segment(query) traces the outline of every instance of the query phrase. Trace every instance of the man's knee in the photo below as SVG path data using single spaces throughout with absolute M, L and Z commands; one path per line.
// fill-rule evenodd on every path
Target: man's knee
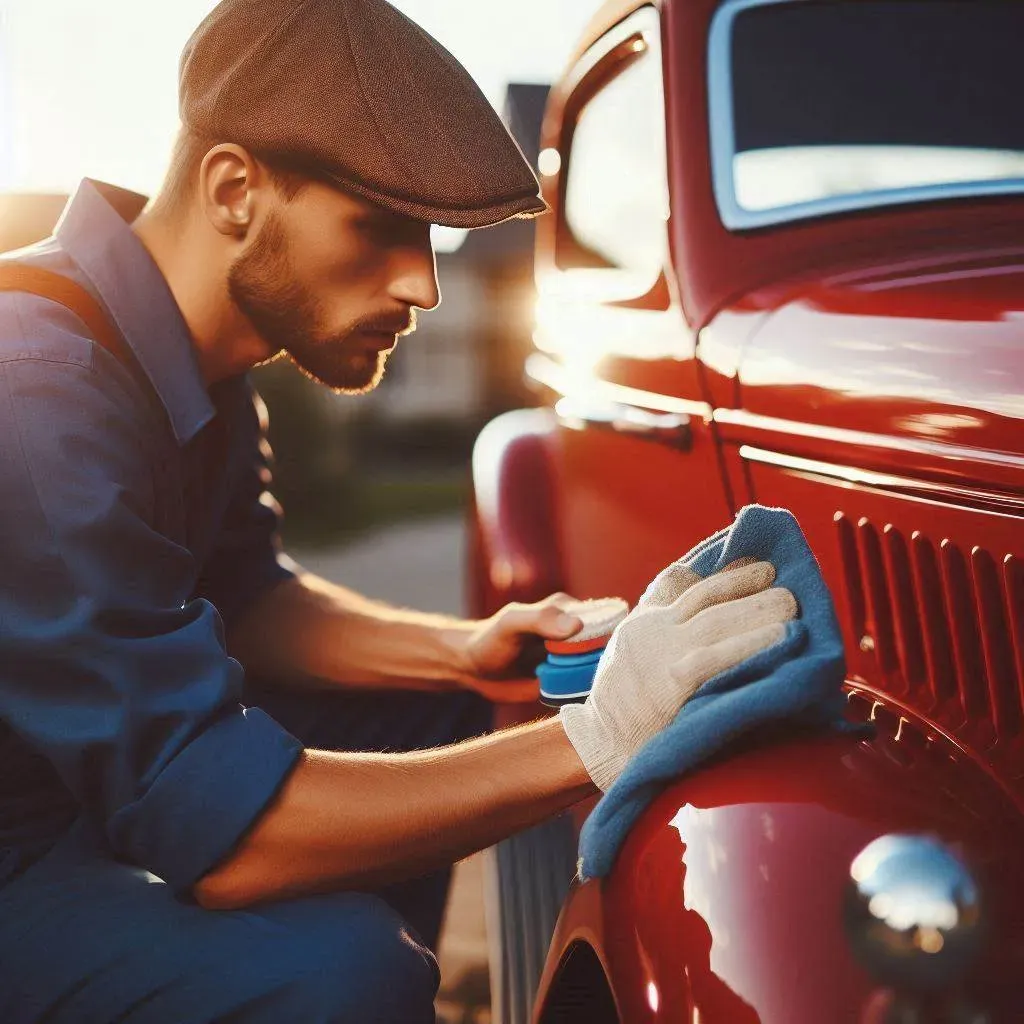
M 382 900 L 367 894 L 350 893 L 318 898 L 315 920 L 289 923 L 291 934 L 300 947 L 288 958 L 294 967 L 273 996 L 294 1019 L 329 1022 L 356 1022 L 368 1024 L 434 1024 L 433 1002 L 440 978 L 434 955 L 409 931 L 402 918 Z
M 361 893 L 339 893 L 285 900 L 242 911 L 209 911 L 177 899 L 143 872 L 82 852 L 77 868 L 53 857 L 4 888 L 0 912 L 0 1018 L 3 1022 L 109 1020 L 131 1017 L 133 1008 L 145 1005 L 148 1019 L 174 1021 L 229 1019 L 247 1024 L 278 1024 L 285 1020 L 306 1024 L 434 1024 L 432 1003 L 440 979 L 435 958 L 407 928 L 402 917 L 379 897 Z

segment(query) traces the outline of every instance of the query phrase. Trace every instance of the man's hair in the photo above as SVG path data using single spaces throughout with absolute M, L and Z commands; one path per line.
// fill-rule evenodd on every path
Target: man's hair
M 176 138 L 167 171 L 159 193 L 154 202 L 154 208 L 165 214 L 178 214 L 186 208 L 194 193 L 198 174 L 204 157 L 220 140 L 200 136 L 183 127 Z M 300 164 L 281 155 L 252 152 L 252 156 L 267 168 L 274 186 L 289 202 L 297 196 L 314 177 L 314 172 L 302 168 Z

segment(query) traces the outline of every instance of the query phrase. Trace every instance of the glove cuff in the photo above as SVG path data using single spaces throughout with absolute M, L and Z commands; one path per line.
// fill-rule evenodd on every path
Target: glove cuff
M 607 791 L 617 778 L 625 766 L 627 756 L 613 737 L 589 700 L 581 704 L 567 704 L 560 709 L 559 716 L 564 730 L 594 783 L 603 791 Z

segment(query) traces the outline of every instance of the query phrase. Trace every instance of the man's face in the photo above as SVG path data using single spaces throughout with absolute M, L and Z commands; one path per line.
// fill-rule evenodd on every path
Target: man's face
M 308 375 L 337 391 L 353 394 L 369 391 L 378 384 L 398 336 L 415 330 L 416 308 L 432 309 L 439 302 L 429 225 L 402 217 L 321 183 L 311 183 L 288 203 L 281 198 L 270 206 L 259 231 L 230 267 L 228 277 L 229 294 L 274 355 L 284 351 Z

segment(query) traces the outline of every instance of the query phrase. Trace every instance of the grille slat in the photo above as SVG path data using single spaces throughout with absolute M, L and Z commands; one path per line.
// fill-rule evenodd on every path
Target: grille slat
M 997 736 L 1018 731 L 1021 725 L 1019 695 L 1017 691 L 1007 616 L 1003 603 L 999 574 L 991 557 L 985 549 L 975 546 L 971 553 L 971 564 L 978 619 L 983 626 L 981 630 L 981 644 L 990 699 Z
M 890 522 L 883 530 L 885 564 L 890 587 L 891 604 L 895 612 L 894 621 L 897 647 L 904 676 L 909 687 L 921 684 L 925 677 L 924 653 L 906 544 L 898 530 Z
M 921 613 L 923 631 L 925 639 L 925 652 L 933 706 L 950 699 L 955 694 L 955 679 L 953 673 L 953 656 L 949 638 L 950 634 L 942 598 L 942 590 L 935 552 L 931 543 L 921 532 L 915 530 L 911 536 L 912 560 L 916 592 Z
M 840 556 L 846 584 L 848 619 L 852 635 L 860 640 L 866 633 L 866 607 L 858 559 L 856 539 L 854 526 L 842 512 L 837 512 L 834 517 L 838 532 Z
M 951 629 L 959 706 L 966 718 L 979 715 L 986 703 L 978 685 L 982 678 L 983 668 L 972 584 L 961 552 L 947 537 L 940 542 L 940 566 L 943 582 L 947 616 Z
M 858 521 L 857 536 L 861 569 L 865 583 L 864 589 L 867 599 L 871 635 L 876 656 L 883 667 L 888 670 L 896 668 L 895 647 L 892 624 L 892 613 L 885 576 L 885 571 L 877 532 L 868 519 L 862 518 Z

